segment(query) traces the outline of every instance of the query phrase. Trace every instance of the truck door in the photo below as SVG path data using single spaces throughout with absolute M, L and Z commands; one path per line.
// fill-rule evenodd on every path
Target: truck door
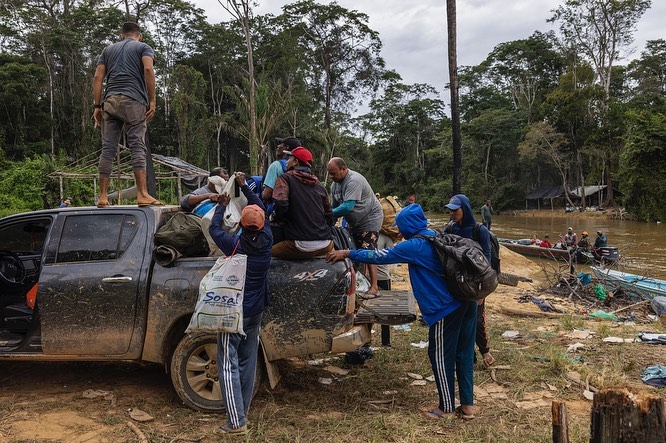
M 150 258 L 146 258 L 147 226 L 146 216 L 141 210 L 109 211 L 95 210 L 60 213 L 47 248 L 45 264 L 40 277 L 38 300 L 41 318 L 42 346 L 44 354 L 85 355 L 122 355 L 128 351 L 137 320 L 139 290 L 145 293 L 146 267 L 150 262 Z

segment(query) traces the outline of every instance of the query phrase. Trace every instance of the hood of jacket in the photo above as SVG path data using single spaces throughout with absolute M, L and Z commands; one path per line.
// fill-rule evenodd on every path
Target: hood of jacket
M 315 186 L 319 181 L 316 175 L 312 174 L 311 169 L 303 166 L 300 166 L 290 169 L 287 173 L 291 175 L 299 181 L 306 185 L 311 186 Z
M 463 217 L 461 222 L 462 228 L 475 227 L 476 221 L 474 217 L 473 212 L 469 199 L 463 194 L 457 194 L 456 197 L 458 197 L 462 204 L 463 213 Z
M 427 230 L 427 219 L 424 214 L 423 210 L 419 204 L 412 204 L 402 209 L 397 213 L 395 222 L 400 232 L 405 239 L 409 239 L 415 235 L 428 233 L 432 236 L 432 231 Z

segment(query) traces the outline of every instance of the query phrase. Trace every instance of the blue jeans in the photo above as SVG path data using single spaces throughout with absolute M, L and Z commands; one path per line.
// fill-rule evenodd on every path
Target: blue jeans
M 239 334 L 223 333 L 217 333 L 217 344 L 219 379 L 228 415 L 227 423 L 230 428 L 239 428 L 246 424 L 246 417 L 251 403 L 254 384 L 254 379 L 257 361 L 259 338 L 259 333 L 262 317 L 262 313 L 253 317 L 243 318 L 243 327 L 246 337 Z
M 443 412 L 453 412 L 455 408 L 455 391 L 454 376 L 457 376 L 458 381 L 460 401 L 462 405 L 473 405 L 473 367 L 477 309 L 477 303 L 473 301 L 464 303 L 457 310 L 444 317 L 429 328 L 429 344 L 428 353 L 434 374 L 439 396 L 439 409 Z

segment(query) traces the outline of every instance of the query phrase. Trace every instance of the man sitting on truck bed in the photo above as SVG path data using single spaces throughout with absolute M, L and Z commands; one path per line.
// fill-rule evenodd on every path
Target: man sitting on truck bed
M 218 193 L 216 186 L 214 177 L 220 177 L 225 181 L 229 180 L 229 175 L 225 169 L 221 167 L 216 167 L 210 171 L 206 185 L 193 191 L 182 198 L 180 202 L 181 209 L 185 212 L 191 212 L 202 216 L 213 206 L 208 206 L 207 203 L 217 203 Z
M 237 253 L 247 255 L 247 267 L 245 279 L 243 307 L 243 328 L 246 334 L 245 338 L 239 334 L 219 333 L 217 346 L 219 379 L 228 415 L 227 423 L 216 428 L 215 433 L 239 435 L 247 433 L 246 417 L 252 398 L 254 377 L 257 360 L 260 324 L 265 306 L 269 304 L 268 272 L 271 260 L 271 252 L 273 240 L 268 218 L 261 199 L 248 187 L 244 173 L 236 173 L 236 181 L 248 201 L 248 205 L 242 210 L 241 221 L 242 231 L 240 235 L 230 234 L 223 229 L 223 222 L 226 206 L 229 202 L 229 196 L 221 195 L 209 229 L 210 235 L 223 253 L 228 256 Z

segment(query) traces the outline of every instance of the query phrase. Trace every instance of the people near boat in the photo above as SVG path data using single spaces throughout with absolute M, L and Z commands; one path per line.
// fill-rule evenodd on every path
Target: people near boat
M 587 231 L 584 231 L 581 233 L 581 237 L 578 241 L 578 251 L 587 252 L 589 252 L 590 246 L 590 242 Z
M 536 233 L 534 233 L 532 238 L 531 239 L 531 245 L 540 246 L 541 242 L 540 238 L 539 240 Z
M 551 242 L 549 240 L 549 236 L 547 235 L 545 235 L 543 240 L 541 240 L 539 246 L 543 248 L 552 248 L 553 246 Z
M 595 249 L 608 246 L 607 245 L 607 237 L 601 232 L 603 231 L 598 230 L 597 232 L 597 236 L 593 245 L 594 249 Z
M 566 249 L 575 248 L 577 245 L 577 236 L 572 227 L 568 227 L 567 234 L 564 235 L 563 240 L 564 245 Z

